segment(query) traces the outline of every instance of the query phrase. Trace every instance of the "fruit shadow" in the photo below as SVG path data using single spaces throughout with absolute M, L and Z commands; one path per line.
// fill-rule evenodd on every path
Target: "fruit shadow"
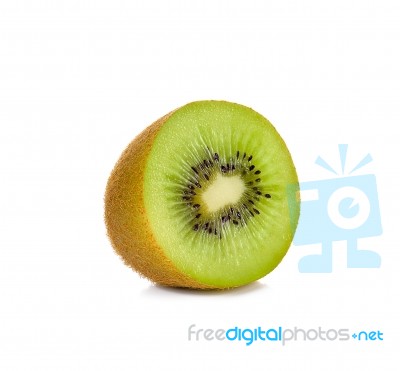
M 152 285 L 142 291 L 142 295 L 147 297 L 176 296 L 239 296 L 250 295 L 256 292 L 258 293 L 264 290 L 268 290 L 268 286 L 265 284 L 257 281 L 250 284 L 240 287 L 222 290 L 199 290 L 184 288 L 177 288 L 169 287 L 158 285 Z

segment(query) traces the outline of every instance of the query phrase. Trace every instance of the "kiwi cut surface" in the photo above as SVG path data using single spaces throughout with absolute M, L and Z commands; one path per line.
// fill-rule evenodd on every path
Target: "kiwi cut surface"
M 292 241 L 294 230 L 299 214 L 299 202 L 289 204 L 288 199 L 299 200 L 293 193 L 298 192 L 298 179 L 291 156 L 283 140 L 269 121 L 252 109 L 238 104 L 221 101 L 200 101 L 187 104 L 156 121 L 130 143 L 117 163 L 108 181 L 105 198 L 105 220 L 109 237 L 113 246 L 127 264 L 152 281 L 163 285 L 204 289 L 237 287 L 259 279 L 273 270 L 285 255 Z

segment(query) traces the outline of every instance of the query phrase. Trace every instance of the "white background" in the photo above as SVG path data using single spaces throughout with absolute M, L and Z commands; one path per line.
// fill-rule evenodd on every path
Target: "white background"
M 0 1 L 0 370 L 230 370 L 253 369 L 290 370 L 398 370 L 399 323 L 398 286 L 399 281 L 398 194 L 399 125 L 400 6 L 398 1 L 182 1 L 74 0 L 62 1 Z M 293 246 L 278 269 L 257 283 L 234 291 L 201 293 L 155 287 L 124 266 L 107 241 L 103 219 L 103 197 L 107 178 L 120 153 L 133 137 L 160 116 L 185 103 L 202 99 L 223 99 L 249 105 L 273 121 L 291 150 L 301 181 L 327 178 L 331 175 L 313 163 L 319 154 L 335 167 L 339 168 L 338 143 L 349 143 L 349 167 L 369 152 L 375 160 L 357 174 L 372 173 L 377 177 L 383 227 L 383 235 L 360 241 L 361 246 L 381 253 L 382 269 L 347 269 L 345 244 L 335 244 L 333 274 L 300 274 L 297 268 L 299 258 L 319 248 Z M 186 329 L 193 323 L 199 328 L 262 327 L 347 328 L 358 330 L 382 330 L 385 336 L 383 342 L 293 342 L 284 347 L 278 344 L 257 342 L 247 348 L 243 342 L 188 342 Z

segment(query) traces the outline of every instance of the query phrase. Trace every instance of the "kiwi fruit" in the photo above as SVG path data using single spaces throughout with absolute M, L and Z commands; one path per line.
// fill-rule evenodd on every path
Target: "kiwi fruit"
M 284 141 L 270 122 L 254 110 L 239 104 L 222 101 L 198 101 L 186 105 L 171 112 L 150 125 L 129 144 L 116 164 L 109 178 L 105 195 L 105 221 L 109 238 L 114 248 L 128 266 L 157 284 L 198 289 L 223 289 L 245 285 L 266 275 L 278 265 L 286 253 L 291 243 L 299 215 L 298 178 L 291 156 Z

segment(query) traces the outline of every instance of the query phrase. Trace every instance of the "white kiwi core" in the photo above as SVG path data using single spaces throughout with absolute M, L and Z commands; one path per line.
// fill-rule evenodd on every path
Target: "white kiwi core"
M 245 184 L 240 176 L 224 176 L 220 174 L 217 174 L 216 178 L 202 194 L 202 199 L 208 210 L 211 213 L 215 212 L 227 206 L 234 204 L 239 201 L 243 194 L 245 190 Z

